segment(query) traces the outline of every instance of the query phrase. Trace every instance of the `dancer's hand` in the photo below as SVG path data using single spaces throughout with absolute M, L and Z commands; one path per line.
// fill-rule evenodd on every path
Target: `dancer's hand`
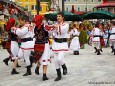
M 16 27 L 12 27 L 11 30 L 16 30 Z

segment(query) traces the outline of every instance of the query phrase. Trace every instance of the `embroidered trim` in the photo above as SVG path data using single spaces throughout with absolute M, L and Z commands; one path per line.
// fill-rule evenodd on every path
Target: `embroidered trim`
M 52 48 L 52 51 L 68 51 L 68 49 L 64 49 L 54 50 Z
M 19 47 L 24 50 L 30 50 L 35 48 L 25 48 Z

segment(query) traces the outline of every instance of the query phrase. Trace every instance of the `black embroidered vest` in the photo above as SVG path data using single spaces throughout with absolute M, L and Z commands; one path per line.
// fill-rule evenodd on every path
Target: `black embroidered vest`
M 18 40 L 18 36 L 9 30 L 8 32 L 9 38 L 11 41 L 17 41 Z
M 36 40 L 35 43 L 36 44 L 43 44 L 48 43 L 48 32 L 44 29 L 43 24 L 39 30 L 38 29 L 36 26 L 34 30 Z

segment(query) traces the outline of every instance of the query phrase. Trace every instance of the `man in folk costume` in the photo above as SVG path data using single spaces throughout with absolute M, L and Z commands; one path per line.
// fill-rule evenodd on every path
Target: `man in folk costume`
M 100 37 L 102 36 L 102 32 L 101 31 L 98 27 L 99 27 L 99 23 L 97 23 L 96 22 L 95 27 L 93 30 L 91 34 L 93 35 L 93 44 L 95 47 L 93 48 L 96 48 L 97 54 L 97 55 L 101 55 L 100 50 Z
M 11 73 L 12 75 L 14 74 L 18 74 L 20 73 L 16 71 L 16 67 L 18 60 L 18 56 L 17 58 L 19 50 L 18 41 L 18 37 L 15 33 L 14 35 L 12 28 L 15 26 L 16 22 L 14 18 L 10 18 L 8 21 L 6 28 L 6 30 L 7 28 L 9 32 L 8 33 L 10 34 L 11 44 L 10 48 L 11 52 L 12 58 L 14 61 L 14 63 L 13 68 Z
M 13 37 L 15 37 L 13 34 L 12 32 L 11 34 L 11 28 L 10 27 L 14 26 L 18 26 L 18 21 L 16 21 L 12 18 L 8 20 L 6 27 L 6 29 L 5 29 L 8 33 L 8 39 L 5 46 L 5 50 L 6 48 L 9 54 L 9 57 L 5 58 L 3 61 L 8 67 L 8 63 L 10 60 L 14 62 L 14 60 L 12 60 L 12 55 L 10 47 L 11 47 L 11 39 L 12 41 Z M 17 67 L 22 67 L 18 65 L 18 64 L 17 62 Z M 18 37 L 16 35 L 17 39 Z
M 62 65 L 63 71 L 63 75 L 66 75 L 67 73 L 67 68 L 64 61 L 65 53 L 66 52 L 68 51 L 68 46 L 67 37 L 69 26 L 69 24 L 65 23 L 64 20 L 64 14 L 61 12 L 60 11 L 57 15 L 57 23 L 53 25 L 49 25 L 47 26 L 51 28 L 52 29 L 49 29 L 53 31 L 53 35 L 54 39 L 52 43 L 52 50 L 54 53 L 55 63 L 57 74 L 57 78 L 54 80 L 57 81 L 61 80 L 62 76 L 61 78 L 61 69 L 60 69 Z
M 80 32 L 76 29 L 76 25 L 74 23 L 70 32 L 71 37 L 72 35 L 72 40 L 70 46 L 70 50 L 71 48 L 74 52 L 74 55 L 79 55 L 80 44 L 79 41 L 79 36 Z
M 101 31 L 100 42 L 100 51 L 103 52 L 102 47 L 106 46 L 105 45 L 103 35 L 104 37 L 104 30 L 102 25 L 101 22 L 98 26 L 98 27 Z
M 34 47 L 33 36 L 33 28 L 31 28 L 30 24 L 26 24 L 27 20 L 28 22 L 27 16 L 23 15 L 19 17 L 19 21 L 22 27 L 20 28 L 13 28 L 11 29 L 15 31 L 13 32 L 21 38 L 21 44 L 18 55 L 19 58 L 24 58 L 25 60 L 25 61 L 27 68 L 27 72 L 22 76 L 26 76 L 31 75 L 31 70 L 30 61 L 30 57 L 29 57 L 31 53 L 31 51 L 32 51 Z
M 49 40 L 49 36 L 48 31 L 44 28 L 45 26 L 43 23 L 43 16 L 39 15 L 36 15 L 33 20 L 33 23 L 35 23 L 34 33 L 35 35 L 35 39 L 36 39 L 34 48 L 35 54 L 35 60 L 36 58 L 35 62 L 37 62 L 37 65 L 35 71 L 36 74 L 39 75 L 39 71 L 40 65 L 43 65 L 43 75 L 42 79 L 43 81 L 48 80 L 47 75 L 46 77 L 47 67 L 50 62 L 50 51 Z
M 110 30 L 110 38 L 109 36 L 110 43 L 111 48 L 112 46 L 112 50 L 114 53 L 115 56 L 115 21 L 113 21 L 112 24 L 112 28 Z

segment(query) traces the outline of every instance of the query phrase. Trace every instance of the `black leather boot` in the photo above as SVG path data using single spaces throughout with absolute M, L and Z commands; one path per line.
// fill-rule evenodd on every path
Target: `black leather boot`
M 79 51 L 76 51 L 76 55 L 79 55 Z
M 7 59 L 6 57 L 3 61 L 8 67 L 8 61 L 10 60 L 9 56 Z
M 35 70 L 35 74 L 39 75 L 39 67 L 36 67 Z
M 19 72 L 18 72 L 14 69 L 13 68 L 11 74 L 14 75 L 15 74 L 19 74 Z
M 22 67 L 18 64 L 17 62 L 17 67 Z
M 30 64 L 31 68 L 34 61 L 34 57 L 32 56 L 30 56 Z
M 99 48 L 97 51 L 97 55 L 101 55 L 100 50 Z
M 115 52 L 114 51 L 114 49 L 112 45 L 111 48 L 112 50 L 111 53 Z
M 60 69 L 56 69 L 57 72 L 57 76 L 55 80 L 53 81 L 57 81 L 61 80 L 62 76 L 61 78 L 61 70 Z
M 115 54 L 115 49 L 113 50 L 114 52 L 114 56 Z
M 27 72 L 22 76 L 26 76 L 31 75 L 31 67 L 29 66 L 27 66 Z
M 103 52 L 102 48 L 101 47 L 100 51 Z
M 50 79 L 48 78 L 47 78 L 46 74 L 43 74 L 43 76 L 42 80 L 44 81 Z
M 66 75 L 67 73 L 67 68 L 65 64 L 62 65 L 63 71 L 63 75 Z
M 98 48 L 94 47 L 95 51 L 94 53 L 97 53 L 97 49 Z
M 76 51 L 73 51 L 74 56 L 76 53 Z

